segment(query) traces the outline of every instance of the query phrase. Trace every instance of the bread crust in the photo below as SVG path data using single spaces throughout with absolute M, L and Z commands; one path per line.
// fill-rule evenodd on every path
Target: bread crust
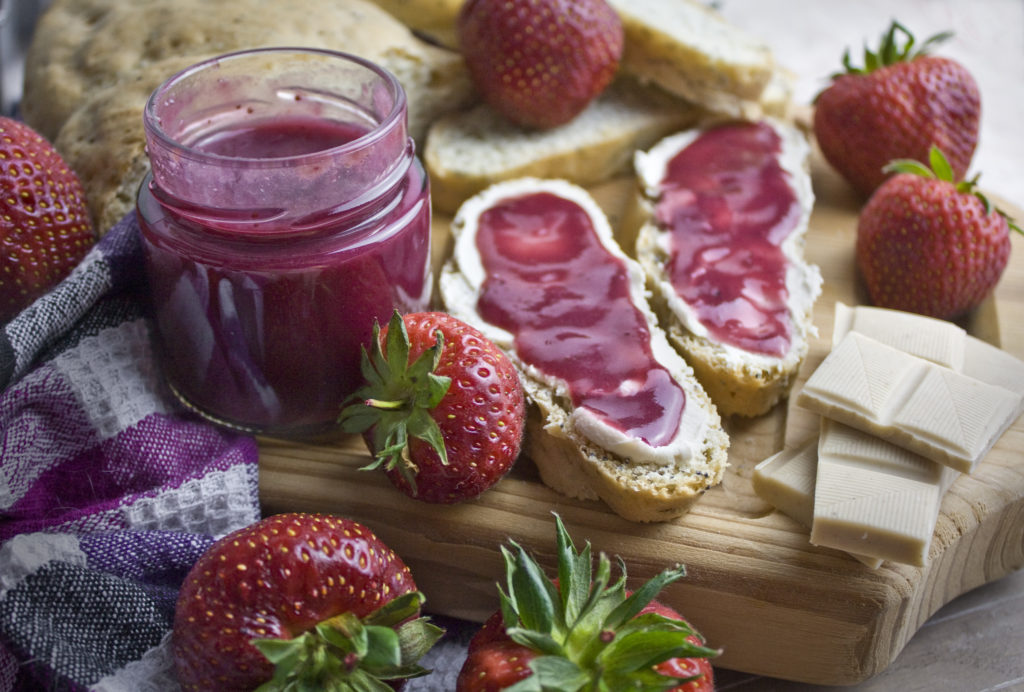
M 598 233 L 609 252 L 625 261 L 629 271 L 636 271 L 640 290 L 632 300 L 645 316 L 651 333 L 652 350 L 686 394 L 686 420 L 700 420 L 698 439 L 688 439 L 689 456 L 684 451 L 667 460 L 644 460 L 624 457 L 603 447 L 582 431 L 574 421 L 572 404 L 562 385 L 546 377 L 518 355 L 511 335 L 485 322 L 476 311 L 481 268 L 469 265 L 480 260 L 473 258 L 476 217 L 493 199 L 526 191 L 546 190 L 578 200 L 588 195 L 583 189 L 563 180 L 523 178 L 494 185 L 465 203 L 451 224 L 457 248 L 452 258 L 444 265 L 440 279 L 440 295 L 447 311 L 478 327 L 507 353 L 519 371 L 530 406 L 524 450 L 536 465 L 544 483 L 570 497 L 586 500 L 600 499 L 618 515 L 635 522 L 659 522 L 671 520 L 687 512 L 705 491 L 721 482 L 728 464 L 729 439 L 716 409 L 684 360 L 670 347 L 644 297 L 641 269 L 620 250 L 612 238 L 610 226 L 595 202 L 586 207 L 595 225 L 605 229 Z

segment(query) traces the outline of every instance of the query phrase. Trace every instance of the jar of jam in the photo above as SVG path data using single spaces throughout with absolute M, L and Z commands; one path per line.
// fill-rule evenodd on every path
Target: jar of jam
M 321 433 L 334 427 L 343 400 L 361 383 L 360 348 L 370 342 L 375 320 L 385 325 L 393 311 L 423 310 L 430 303 L 431 277 L 429 184 L 407 131 L 406 97 L 397 79 L 386 70 L 356 56 L 321 50 L 270 48 L 228 54 L 196 65 L 169 79 L 151 95 L 143 116 L 151 171 L 140 187 L 137 204 L 156 327 L 156 346 L 164 376 L 177 397 L 194 411 L 220 424 L 250 432 L 289 436 Z

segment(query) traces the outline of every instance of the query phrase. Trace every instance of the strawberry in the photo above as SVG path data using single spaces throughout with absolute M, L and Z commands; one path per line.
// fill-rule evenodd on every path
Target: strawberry
M 680 678 L 691 678 L 690 682 L 671 688 L 675 692 L 712 692 L 714 688 L 714 672 L 710 659 L 706 657 L 676 657 L 658 664 L 655 669 L 663 675 Z M 672 620 L 685 621 L 683 617 L 673 609 L 666 605 L 657 601 L 652 601 L 642 609 L 641 613 L 653 612 Z M 698 633 L 694 632 L 686 640 L 696 646 L 704 646 L 704 640 Z
M 80 180 L 49 142 L 26 124 L 0 116 L 0 323 L 5 323 L 67 275 L 96 241 Z
M 607 87 L 616 73 L 623 50 L 623 28 L 617 13 L 603 0 L 467 0 L 457 18 L 458 40 L 471 78 L 485 101 L 510 120 L 526 127 L 545 129 L 566 123 L 573 118 Z
M 937 34 L 914 51 L 914 36 L 898 22 L 893 22 L 876 54 L 865 47 L 864 68 L 853 67 L 848 50 L 843 57 L 845 72 L 833 76 L 831 84 L 816 98 L 813 125 L 818 144 L 826 160 L 858 191 L 867 197 L 887 177 L 882 168 L 892 160 L 902 158 L 926 160 L 930 146 L 935 145 L 945 152 L 958 178 L 966 176 L 977 144 L 980 120 L 980 98 L 978 86 L 966 68 L 952 59 L 929 55 L 928 50 L 950 37 L 949 33 Z M 903 36 L 902 46 L 897 33 Z
M 506 572 L 506 589 L 498 588 L 501 606 L 472 638 L 457 681 L 456 692 L 492 691 L 505 689 L 579 691 L 620 690 L 655 691 L 676 690 L 689 692 L 708 691 L 715 687 L 709 659 L 720 652 L 706 647 L 700 635 L 672 609 L 653 599 L 662 588 L 685 575 L 683 566 L 666 569 L 632 593 L 625 588 L 625 566 L 620 564 L 621 577 L 611 583 L 611 561 L 602 553 L 594 572 L 589 542 L 578 554 L 561 520 L 556 514 L 557 579 L 546 578 L 537 562 L 513 541 L 510 549 L 502 547 Z
M 362 368 L 366 383 L 343 410 L 340 419 L 344 431 L 362 434 L 374 459 L 365 469 L 383 468 L 393 484 L 409 496 L 426 502 L 449 504 L 476 497 L 501 479 L 513 465 L 521 449 L 524 421 L 525 398 L 520 378 L 508 357 L 475 328 L 444 312 L 413 313 L 402 316 L 396 312 L 384 331 L 375 325 L 372 350 L 363 349 Z
M 859 215 L 856 246 L 857 263 L 872 300 L 876 305 L 947 319 L 955 319 L 972 310 L 991 293 L 1006 266 L 1011 248 L 1009 229 L 1022 230 L 1001 211 L 992 207 L 986 197 L 977 190 L 978 175 L 970 180 L 957 182 L 953 170 L 941 151 L 934 146 L 930 153 L 930 168 L 914 160 L 897 160 L 886 169 L 896 173 L 872 195 Z
M 341 517 L 299 513 L 271 516 L 219 539 L 202 555 L 186 577 L 178 597 L 172 635 L 172 649 L 177 676 L 184 690 L 241 690 L 267 683 L 261 690 L 294 689 L 377 690 L 401 685 L 403 679 L 427 673 L 415 663 L 444 632 L 417 615 L 423 600 L 405 563 L 365 526 Z

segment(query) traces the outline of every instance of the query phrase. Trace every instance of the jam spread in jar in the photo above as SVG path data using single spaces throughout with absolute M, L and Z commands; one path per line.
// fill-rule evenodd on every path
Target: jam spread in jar
M 370 342 L 374 320 L 386 323 L 394 309 L 409 311 L 427 308 L 431 292 L 429 187 L 406 130 L 406 98 L 396 79 L 383 69 L 353 56 L 325 51 L 281 48 L 241 52 L 206 61 L 172 78 L 153 93 L 144 115 L 152 172 L 141 186 L 137 205 L 156 327 L 156 343 L 164 376 L 177 396 L 190 408 L 218 423 L 253 432 L 294 436 L 323 432 L 334 427 L 342 402 L 361 382 L 359 364 L 362 345 Z

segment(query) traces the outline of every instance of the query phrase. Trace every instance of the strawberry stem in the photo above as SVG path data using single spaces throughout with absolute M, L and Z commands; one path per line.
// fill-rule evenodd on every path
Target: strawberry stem
M 395 410 L 407 405 L 407 401 L 386 400 L 369 398 L 364 400 L 364 405 L 370 407 L 386 410 Z

